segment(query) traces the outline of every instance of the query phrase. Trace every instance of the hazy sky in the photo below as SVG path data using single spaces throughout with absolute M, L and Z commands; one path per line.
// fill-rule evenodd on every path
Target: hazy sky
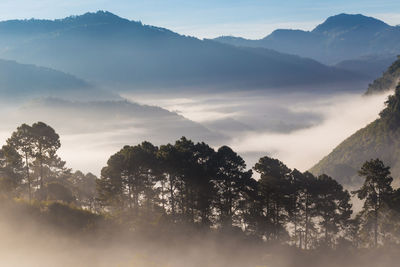
M 400 0 L 264 0 L 121 0 L 0 0 L 0 20 L 19 18 L 60 18 L 74 14 L 78 15 L 89 11 L 106 10 L 133 20 L 140 20 L 144 23 L 168 28 L 183 34 L 204 38 L 209 38 L 221 35 L 233 35 L 251 38 L 261 38 L 277 28 L 297 28 L 309 30 L 323 21 L 326 17 L 341 13 L 360 13 L 379 18 L 393 25 L 400 24 Z

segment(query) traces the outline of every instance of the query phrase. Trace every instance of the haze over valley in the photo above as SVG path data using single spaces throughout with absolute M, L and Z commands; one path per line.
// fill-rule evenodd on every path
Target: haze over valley
M 112 5 L 107 1 L 86 1 L 80 4 L 74 0 L 61 6 L 67 10 L 76 7 L 81 13 L 54 19 L 33 18 L 0 20 L 0 237 L 0 266 L 31 267 L 77 266 L 94 267 L 124 266 L 157 267 L 320 267 L 349 267 L 396 266 L 400 241 L 400 63 L 400 27 L 371 16 L 338 12 L 322 20 L 311 30 L 278 28 L 264 38 L 252 39 L 227 34 L 216 38 L 197 38 L 199 31 L 185 36 L 162 25 L 150 25 L 107 11 L 84 12 L 98 6 L 127 7 L 126 11 L 144 12 L 150 2 L 161 22 L 167 12 L 178 21 L 188 15 L 180 4 L 175 10 L 159 8 L 166 3 L 153 0 L 143 3 L 116 0 Z M 217 27 L 222 20 L 229 26 L 233 10 L 243 9 L 237 20 L 245 25 L 267 8 L 264 3 L 246 1 L 212 3 L 208 0 L 191 6 L 193 18 L 180 27 L 192 27 L 205 5 L 213 9 L 214 16 L 202 18 Z M 290 1 L 286 20 L 291 16 L 321 18 L 315 13 L 337 10 L 331 0 L 311 6 Z M 39 0 L 34 6 L 26 0 L 17 0 L 36 15 L 45 2 Z M 370 11 L 381 5 L 369 0 L 362 4 Z M 273 10 L 282 5 L 271 1 L 269 8 Z
M 0 93 L 7 102 L 2 106 L 8 110 L 9 101 L 15 101 L 19 105 L 14 105 L 2 126 L 4 137 L 21 122 L 45 121 L 59 129 L 63 142 L 86 145 L 68 145 L 70 150 L 62 152 L 73 168 L 99 173 L 108 155 L 122 145 L 148 140 L 157 144 L 174 141 L 183 135 L 199 141 L 206 141 L 216 147 L 225 144 L 237 147 L 251 166 L 263 154 L 278 156 L 290 165 L 305 170 L 309 168 L 343 139 L 354 131 L 376 118 L 383 105 L 385 96 L 360 97 L 372 80 L 366 73 L 361 74 L 337 67 L 326 66 L 315 61 L 262 48 L 236 47 L 179 35 L 168 30 L 127 20 L 108 12 L 100 11 L 53 21 L 47 20 L 20 20 L 0 22 L 0 56 L 13 61 L 3 61 L 7 79 L 2 79 L 3 87 Z M 307 138 L 328 130 L 331 124 L 350 124 L 342 132 L 318 143 L 311 144 Z M 352 114 L 359 108 L 367 111 L 355 116 L 354 122 L 347 121 L 350 117 L 334 115 L 338 110 Z M 304 147 L 291 146 L 289 150 L 282 151 L 281 143 L 302 139 L 301 143 Z M 352 19 L 367 28 L 369 21 L 357 15 Z M 370 63 L 378 68 L 388 67 L 391 63 L 384 64 L 378 59 Z M 76 150 L 92 156 L 78 159 L 73 155 Z M 331 18 L 318 27 L 332 27 Z M 306 157 L 296 151 L 306 149 L 308 153 Z M 347 22 L 347 15 L 344 19 L 345 27 Z

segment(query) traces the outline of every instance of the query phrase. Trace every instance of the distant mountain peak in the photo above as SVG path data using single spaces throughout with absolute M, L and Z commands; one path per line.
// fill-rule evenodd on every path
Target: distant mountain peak
M 112 13 L 107 11 L 100 10 L 96 12 L 88 12 L 82 15 L 80 15 L 70 16 L 66 18 L 61 20 L 61 21 L 65 22 L 69 22 L 90 23 L 103 23 L 124 22 L 128 22 L 129 20 L 120 17 Z
M 269 35 L 263 38 L 262 40 L 266 40 L 270 39 L 281 38 L 285 39 L 288 38 L 302 37 L 309 34 L 309 32 L 301 30 L 295 29 L 278 29 L 276 30 L 275 30 Z
M 346 30 L 362 26 L 367 27 L 371 30 L 382 29 L 390 26 L 384 22 L 375 18 L 362 15 L 363 14 L 349 14 L 343 13 L 333 16 L 329 17 L 326 21 L 316 27 L 313 31 L 315 33 L 326 33 L 328 32 Z

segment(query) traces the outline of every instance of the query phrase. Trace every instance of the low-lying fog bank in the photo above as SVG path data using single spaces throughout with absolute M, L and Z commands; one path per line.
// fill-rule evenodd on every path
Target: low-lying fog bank
M 343 140 L 378 117 L 379 112 L 384 107 L 384 103 L 387 97 L 391 92 L 366 97 L 359 92 L 345 93 L 289 93 L 283 94 L 254 91 L 252 92 L 241 92 L 226 94 L 182 94 L 173 96 L 156 94 L 137 94 L 123 95 L 128 99 L 146 104 L 151 103 L 177 113 L 189 119 L 199 123 L 216 132 L 229 137 L 224 142 L 242 154 L 250 167 L 262 156 L 267 154 L 273 157 L 279 158 L 292 167 L 294 166 L 304 171 L 311 167 Z
M 111 218 L 91 215 L 62 204 L 52 203 L 43 204 L 37 203 L 32 205 L 21 202 L 8 202 L 2 198 L 0 225 L 0 248 L 1 266 L 14 267 L 157 267 L 322 267 L 373 267 L 378 266 L 387 267 L 395 266 L 399 260 L 398 245 L 387 246 L 376 249 L 357 249 L 350 247 L 339 247 L 335 250 L 323 249 L 305 251 L 284 245 L 276 245 L 257 242 L 235 232 L 224 233 L 216 231 L 209 232 L 182 226 L 168 227 L 161 228 L 155 224 L 144 225 L 134 230 L 128 227 L 132 222 L 121 223 Z
M 279 158 L 290 166 L 304 171 L 311 167 L 343 140 L 360 128 L 375 119 L 382 108 L 387 94 L 364 97 L 359 93 L 301 93 L 281 94 L 256 91 L 251 92 L 216 94 L 144 94 L 146 93 L 124 95 L 129 101 L 74 102 L 55 99 L 36 100 L 17 105 L 6 103 L 1 108 L 4 115 L 0 127 L 0 137 L 3 142 L 17 126 L 23 123 L 31 123 L 42 120 L 59 131 L 63 145 L 59 155 L 73 168 L 98 174 L 109 156 L 126 144 L 134 145 L 147 140 L 157 145 L 174 141 L 184 136 L 196 141 L 204 141 L 215 147 L 229 145 L 242 155 L 250 168 L 262 156 L 267 155 Z
M 221 96 L 196 95 L 175 97 L 155 96 L 130 97 L 131 101 L 143 103 L 150 100 L 162 107 L 150 106 L 124 101 L 76 102 L 54 99 L 35 100 L 20 106 L 7 105 L 2 107 L 5 115 L 0 126 L 0 138 L 5 141 L 20 124 L 44 121 L 54 127 L 60 135 L 62 144 L 61 158 L 67 161 L 68 166 L 98 174 L 108 158 L 126 144 L 135 145 L 145 140 L 158 144 L 174 141 L 183 135 L 195 141 L 205 141 L 216 147 L 227 143 L 244 156 L 249 168 L 261 156 L 270 155 L 281 159 L 296 167 L 307 168 L 345 137 L 375 118 L 383 105 L 386 95 L 364 97 L 358 94 L 311 95 L 303 94 L 278 95 L 249 93 L 245 96 L 238 93 Z M 66 203 L 35 200 L 30 203 L 25 200 L 4 197 L 0 193 L 0 255 L 3 265 L 19 267 L 32 266 L 44 267 L 63 266 L 105 267 L 112 266 L 173 267 L 317 267 L 323 266 L 332 267 L 346 266 L 353 267 L 391 266 L 398 261 L 398 245 L 387 242 L 378 249 L 368 249 L 345 240 L 328 249 L 318 243 L 311 249 L 298 249 L 298 240 L 284 235 L 281 240 L 265 242 L 250 230 L 245 233 L 238 228 L 205 227 L 200 224 L 171 223 L 169 217 L 156 214 L 135 214 L 108 206 L 90 211 Z

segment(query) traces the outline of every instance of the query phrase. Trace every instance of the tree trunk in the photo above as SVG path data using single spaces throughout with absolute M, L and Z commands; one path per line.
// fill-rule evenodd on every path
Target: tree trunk
M 173 180 L 172 175 L 169 175 L 169 187 L 171 203 L 171 212 L 175 220 L 175 212 L 176 214 L 175 207 L 175 199 L 173 187 Z
M 28 183 L 29 198 L 29 202 L 31 202 L 32 196 L 31 187 L 31 183 L 30 178 L 29 167 L 28 154 L 29 153 L 25 152 L 26 169 L 26 171 Z
M 374 220 L 374 243 L 375 249 L 378 245 L 378 207 L 375 207 L 374 216 L 375 217 Z
M 306 251 L 308 247 L 308 241 L 309 227 L 309 223 L 308 205 L 308 194 L 306 195 L 305 208 L 305 230 L 304 247 Z
M 42 146 L 43 145 L 39 144 L 39 154 L 40 170 L 40 186 L 41 192 L 43 188 L 43 159 L 42 150 Z M 43 193 L 43 192 L 40 193 L 44 194 Z
M 165 212 L 165 204 L 164 197 L 165 183 L 163 179 L 161 182 L 161 198 L 163 211 Z

